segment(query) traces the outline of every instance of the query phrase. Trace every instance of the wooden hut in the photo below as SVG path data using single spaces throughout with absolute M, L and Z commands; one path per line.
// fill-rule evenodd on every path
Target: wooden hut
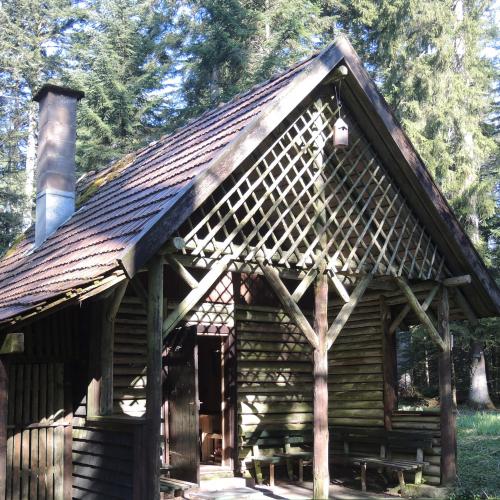
M 77 183 L 76 211 L 36 245 L 31 231 L 0 262 L 0 498 L 13 499 L 154 499 L 159 498 L 160 465 L 168 466 L 172 478 L 198 482 L 200 466 L 199 438 L 205 455 L 220 456 L 221 466 L 235 473 L 251 472 L 255 451 L 272 457 L 291 435 L 301 447 L 312 446 L 315 498 L 325 497 L 330 467 L 349 459 L 349 454 L 379 455 L 375 440 L 356 440 L 356 428 L 359 436 L 428 430 L 433 438 L 423 451 L 424 477 L 430 484 L 449 484 L 455 477 L 455 434 L 451 379 L 449 321 L 498 315 L 500 291 L 417 154 L 346 39 L 340 38 L 325 50 L 196 119 L 177 131 L 101 170 L 86 176 Z M 439 353 L 440 414 L 405 412 L 397 410 L 395 331 L 420 322 L 427 330 L 429 342 Z M 400 460 L 413 454 L 409 443 Z M 66 90 L 65 99 L 82 97 Z

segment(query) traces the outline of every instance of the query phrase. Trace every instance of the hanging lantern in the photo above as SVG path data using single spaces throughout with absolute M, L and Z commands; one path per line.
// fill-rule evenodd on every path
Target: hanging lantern
M 334 122 L 334 127 L 333 140 L 335 149 L 344 149 L 348 147 L 348 127 L 346 123 L 340 117 Z

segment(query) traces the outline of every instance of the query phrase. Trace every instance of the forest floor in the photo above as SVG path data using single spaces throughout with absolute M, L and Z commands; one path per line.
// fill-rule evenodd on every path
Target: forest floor
M 500 411 L 475 411 L 459 408 L 457 420 L 458 440 L 458 484 L 451 498 L 461 500 L 500 499 Z

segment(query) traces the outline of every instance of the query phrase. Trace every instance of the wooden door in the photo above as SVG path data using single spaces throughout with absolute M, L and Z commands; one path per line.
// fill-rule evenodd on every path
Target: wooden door
M 198 382 L 198 356 L 196 327 L 190 327 L 174 332 L 173 339 L 169 347 L 167 358 L 168 373 L 166 382 L 169 413 L 168 428 L 171 477 L 199 484 L 200 447 L 199 440 L 199 405 Z
M 43 363 L 39 364 L 12 364 L 9 368 L 9 393 L 8 400 L 6 500 L 37 499 L 64 500 L 65 447 L 65 428 L 71 424 L 65 419 L 64 408 L 64 368 L 62 363 Z

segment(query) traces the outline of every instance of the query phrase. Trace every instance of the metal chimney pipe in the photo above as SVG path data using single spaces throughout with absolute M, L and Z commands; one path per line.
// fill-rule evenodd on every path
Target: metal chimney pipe
M 46 83 L 38 92 L 33 99 L 39 103 L 39 125 L 36 180 L 37 189 L 36 196 L 35 248 L 39 246 L 64 222 L 75 212 L 75 154 L 76 132 L 76 112 L 77 102 L 84 96 L 83 92 Z

